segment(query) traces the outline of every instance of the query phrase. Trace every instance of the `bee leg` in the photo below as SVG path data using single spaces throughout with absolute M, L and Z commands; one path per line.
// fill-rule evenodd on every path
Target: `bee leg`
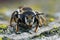
M 43 25 L 42 20 L 41 18 L 39 21 L 39 27 L 41 27 Z
M 46 21 L 46 17 L 45 16 L 41 16 L 42 21 L 44 25 L 47 25 Z
M 10 23 L 11 28 L 12 26 L 13 18 L 11 18 Z
M 39 19 L 37 15 L 36 18 L 37 19 L 39 23 L 39 27 L 41 27 L 43 23 L 42 24 L 42 19 L 41 18 Z
M 47 25 L 46 21 L 44 21 L 44 25 Z
M 19 30 L 18 25 L 18 21 L 17 19 L 16 30 L 16 34 Z
M 18 32 L 18 26 L 16 24 L 16 32 Z
M 38 32 L 38 24 L 35 29 L 35 32 Z
M 16 31 L 15 32 L 16 34 L 20 34 L 19 29 L 18 25 L 17 27 L 16 25 Z
M 46 20 L 46 18 L 43 18 L 43 21 L 44 25 L 47 25 Z
M 10 25 L 12 28 L 12 23 L 14 20 L 14 16 L 15 12 L 13 13 L 12 13 L 10 21 Z

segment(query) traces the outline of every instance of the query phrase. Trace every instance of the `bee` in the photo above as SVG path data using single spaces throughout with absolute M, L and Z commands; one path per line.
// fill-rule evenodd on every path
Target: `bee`
M 30 28 L 32 28 L 32 25 L 36 22 L 37 22 L 35 28 L 35 30 L 33 31 L 37 32 L 38 30 L 38 26 L 43 26 L 41 25 L 46 24 L 46 18 L 44 17 L 44 13 L 36 12 L 38 11 L 33 11 L 32 8 L 28 7 L 20 7 L 15 11 L 13 12 L 10 20 L 10 26 L 12 27 L 13 22 L 17 23 L 16 24 L 16 27 L 15 28 L 17 33 L 19 30 L 19 26 L 17 25 L 21 24 L 26 25 Z
M 31 29 L 32 28 L 32 24 L 33 26 L 35 22 L 37 22 L 35 28 L 34 32 L 37 32 L 38 26 L 38 19 L 37 21 L 36 16 L 34 12 L 32 11 L 28 11 L 24 12 L 24 13 L 20 15 L 22 20 L 21 22 L 20 18 L 17 23 L 17 27 L 18 27 L 18 24 L 21 23 L 26 24 L 26 26 L 29 26 L 27 28 Z M 27 27 L 25 27 L 25 28 L 26 28 Z M 19 28 L 17 28 L 17 29 L 18 29 Z
M 12 27 L 13 22 L 17 23 L 16 24 L 16 32 L 17 32 L 19 28 L 18 28 L 17 24 L 18 26 L 18 19 L 21 23 L 21 20 L 23 22 L 21 18 L 21 14 L 24 15 L 24 12 L 28 11 L 32 11 L 33 10 L 29 7 L 19 7 L 17 10 L 12 13 L 10 21 L 10 26 Z

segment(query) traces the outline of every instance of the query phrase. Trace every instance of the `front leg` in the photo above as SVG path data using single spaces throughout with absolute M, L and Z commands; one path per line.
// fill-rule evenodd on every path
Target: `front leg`
M 11 17 L 10 21 L 10 25 L 12 28 L 13 17 Z
M 16 34 L 19 30 L 19 25 L 18 27 L 19 23 L 19 20 L 17 20 L 16 24 L 17 22 L 16 27 Z
M 38 32 L 39 20 L 38 16 L 36 16 L 36 19 L 35 19 L 37 23 L 36 25 L 35 32 Z
M 17 25 L 16 26 L 16 34 L 19 30 L 19 29 Z
M 16 22 L 14 20 L 15 16 L 16 18 L 15 13 L 16 11 L 12 13 L 10 21 L 10 25 L 12 28 L 12 22 Z
M 35 32 L 38 32 L 38 25 L 36 25 Z

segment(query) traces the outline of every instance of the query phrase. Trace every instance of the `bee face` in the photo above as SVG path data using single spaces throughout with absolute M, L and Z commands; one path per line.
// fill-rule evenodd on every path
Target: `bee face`
M 25 18 L 25 23 L 28 25 L 32 25 L 34 22 L 34 17 L 31 15 L 27 16 Z

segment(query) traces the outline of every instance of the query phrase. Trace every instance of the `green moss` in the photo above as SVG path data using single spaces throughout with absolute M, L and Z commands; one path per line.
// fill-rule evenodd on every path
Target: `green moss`
M 3 33 L 3 30 L 0 30 L 0 33 Z
M 7 29 L 7 25 L 3 24 L 0 24 L 0 28 L 3 29 Z

